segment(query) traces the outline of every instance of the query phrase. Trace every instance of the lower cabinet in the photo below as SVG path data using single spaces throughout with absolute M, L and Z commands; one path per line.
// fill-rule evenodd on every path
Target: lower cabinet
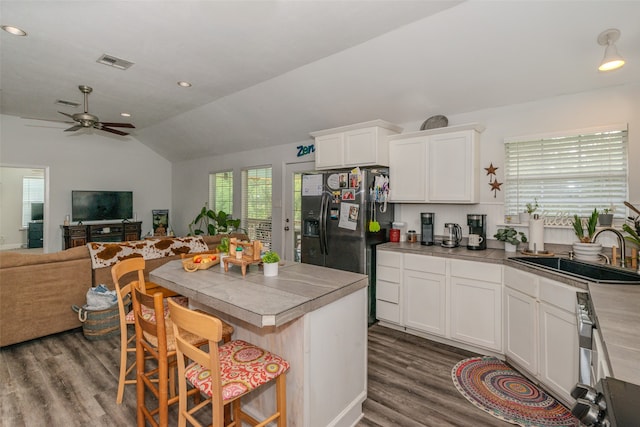
M 450 284 L 451 294 L 450 314 L 451 324 L 451 338 L 463 342 L 497 351 L 502 352 L 502 265 L 464 261 L 452 259 Z
M 504 293 L 504 309 L 505 355 L 512 360 L 520 367 L 535 375 L 538 370 L 538 361 L 537 322 L 538 304 L 535 298 L 518 291 L 505 286 Z
M 381 321 L 388 322 L 398 325 L 402 325 L 401 318 L 401 282 L 402 254 L 397 252 L 385 251 L 378 251 L 376 254 L 376 318 Z
M 405 254 L 405 265 L 402 278 L 402 282 L 404 301 L 404 323 L 406 327 L 444 337 L 446 333 L 447 304 L 446 293 L 446 260 L 442 258 L 426 257 L 421 255 Z

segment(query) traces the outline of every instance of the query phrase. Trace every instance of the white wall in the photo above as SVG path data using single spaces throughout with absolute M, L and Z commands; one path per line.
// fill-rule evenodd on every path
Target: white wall
M 48 203 L 45 224 L 45 252 L 54 252 L 62 249 L 62 233 L 60 227 L 66 215 L 71 213 L 71 190 L 131 190 L 134 196 L 134 211 L 143 223 L 143 234 L 151 229 L 151 209 L 166 209 L 171 207 L 172 180 L 172 168 L 171 163 L 131 137 L 112 137 L 105 132 L 87 131 L 63 133 L 64 125 L 58 126 L 54 123 L 25 120 L 12 116 L 0 115 L 0 165 L 12 166 L 49 167 Z
M 640 206 L 640 134 L 637 130 L 640 126 L 640 85 L 614 87 L 609 89 L 570 95 L 523 104 L 502 107 L 448 116 L 450 125 L 479 122 L 485 125 L 486 129 L 481 136 L 481 147 L 479 179 L 480 183 L 480 203 L 476 205 L 405 204 L 396 206 L 396 219 L 407 222 L 409 229 L 419 230 L 420 212 L 436 212 L 435 233 L 441 235 L 445 222 L 456 222 L 462 225 L 465 235 L 469 233 L 466 224 L 466 215 L 470 213 L 487 214 L 488 229 L 487 234 L 491 238 L 504 219 L 503 204 L 503 191 L 498 191 L 496 197 L 488 184 L 490 180 L 484 169 L 491 163 L 497 167 L 497 181 L 504 182 L 504 169 L 503 140 L 509 137 L 587 128 L 610 124 L 627 123 L 629 127 L 629 182 L 630 192 L 628 200 L 636 206 Z M 560 230 L 547 228 L 545 232 L 545 242 L 568 244 L 575 240 L 572 230 Z M 418 130 L 422 122 L 401 123 L 406 132 Z

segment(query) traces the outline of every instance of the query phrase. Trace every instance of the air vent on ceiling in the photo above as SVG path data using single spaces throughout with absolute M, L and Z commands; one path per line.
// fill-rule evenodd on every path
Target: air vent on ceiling
M 128 61 L 105 54 L 104 54 L 96 61 L 99 63 L 117 68 L 123 70 L 130 68 L 135 63 Z
M 74 102 L 59 99 L 55 101 L 55 105 L 56 104 L 69 107 L 77 108 L 82 104 Z

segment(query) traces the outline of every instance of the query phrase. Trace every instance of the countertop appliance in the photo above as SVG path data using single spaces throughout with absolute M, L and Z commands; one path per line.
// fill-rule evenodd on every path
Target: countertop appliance
M 423 212 L 421 215 L 421 244 L 424 245 L 430 246 L 434 244 L 434 233 L 435 213 L 427 212 Z
M 391 226 L 394 215 L 394 205 L 387 203 L 388 189 L 388 169 L 383 168 L 360 169 L 360 174 L 355 174 L 350 170 L 334 170 L 303 174 L 302 179 L 301 202 L 302 233 L 301 244 L 301 262 L 317 265 L 369 275 L 369 324 L 375 322 L 375 246 L 388 240 L 387 233 Z M 381 231 L 373 232 L 369 231 L 369 221 L 378 221 Z
M 469 227 L 469 231 L 467 249 L 472 250 L 485 250 L 487 246 L 486 245 L 486 214 L 467 214 L 467 223 Z
M 444 230 L 444 235 L 443 240 L 440 246 L 451 248 L 458 247 L 460 242 L 462 238 L 462 230 L 459 224 L 453 223 L 445 223 Z

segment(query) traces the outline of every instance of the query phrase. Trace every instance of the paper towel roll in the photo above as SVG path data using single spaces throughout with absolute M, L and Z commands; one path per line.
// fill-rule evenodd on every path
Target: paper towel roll
M 544 251 L 544 219 L 529 219 L 529 252 L 539 251 L 537 252 Z

